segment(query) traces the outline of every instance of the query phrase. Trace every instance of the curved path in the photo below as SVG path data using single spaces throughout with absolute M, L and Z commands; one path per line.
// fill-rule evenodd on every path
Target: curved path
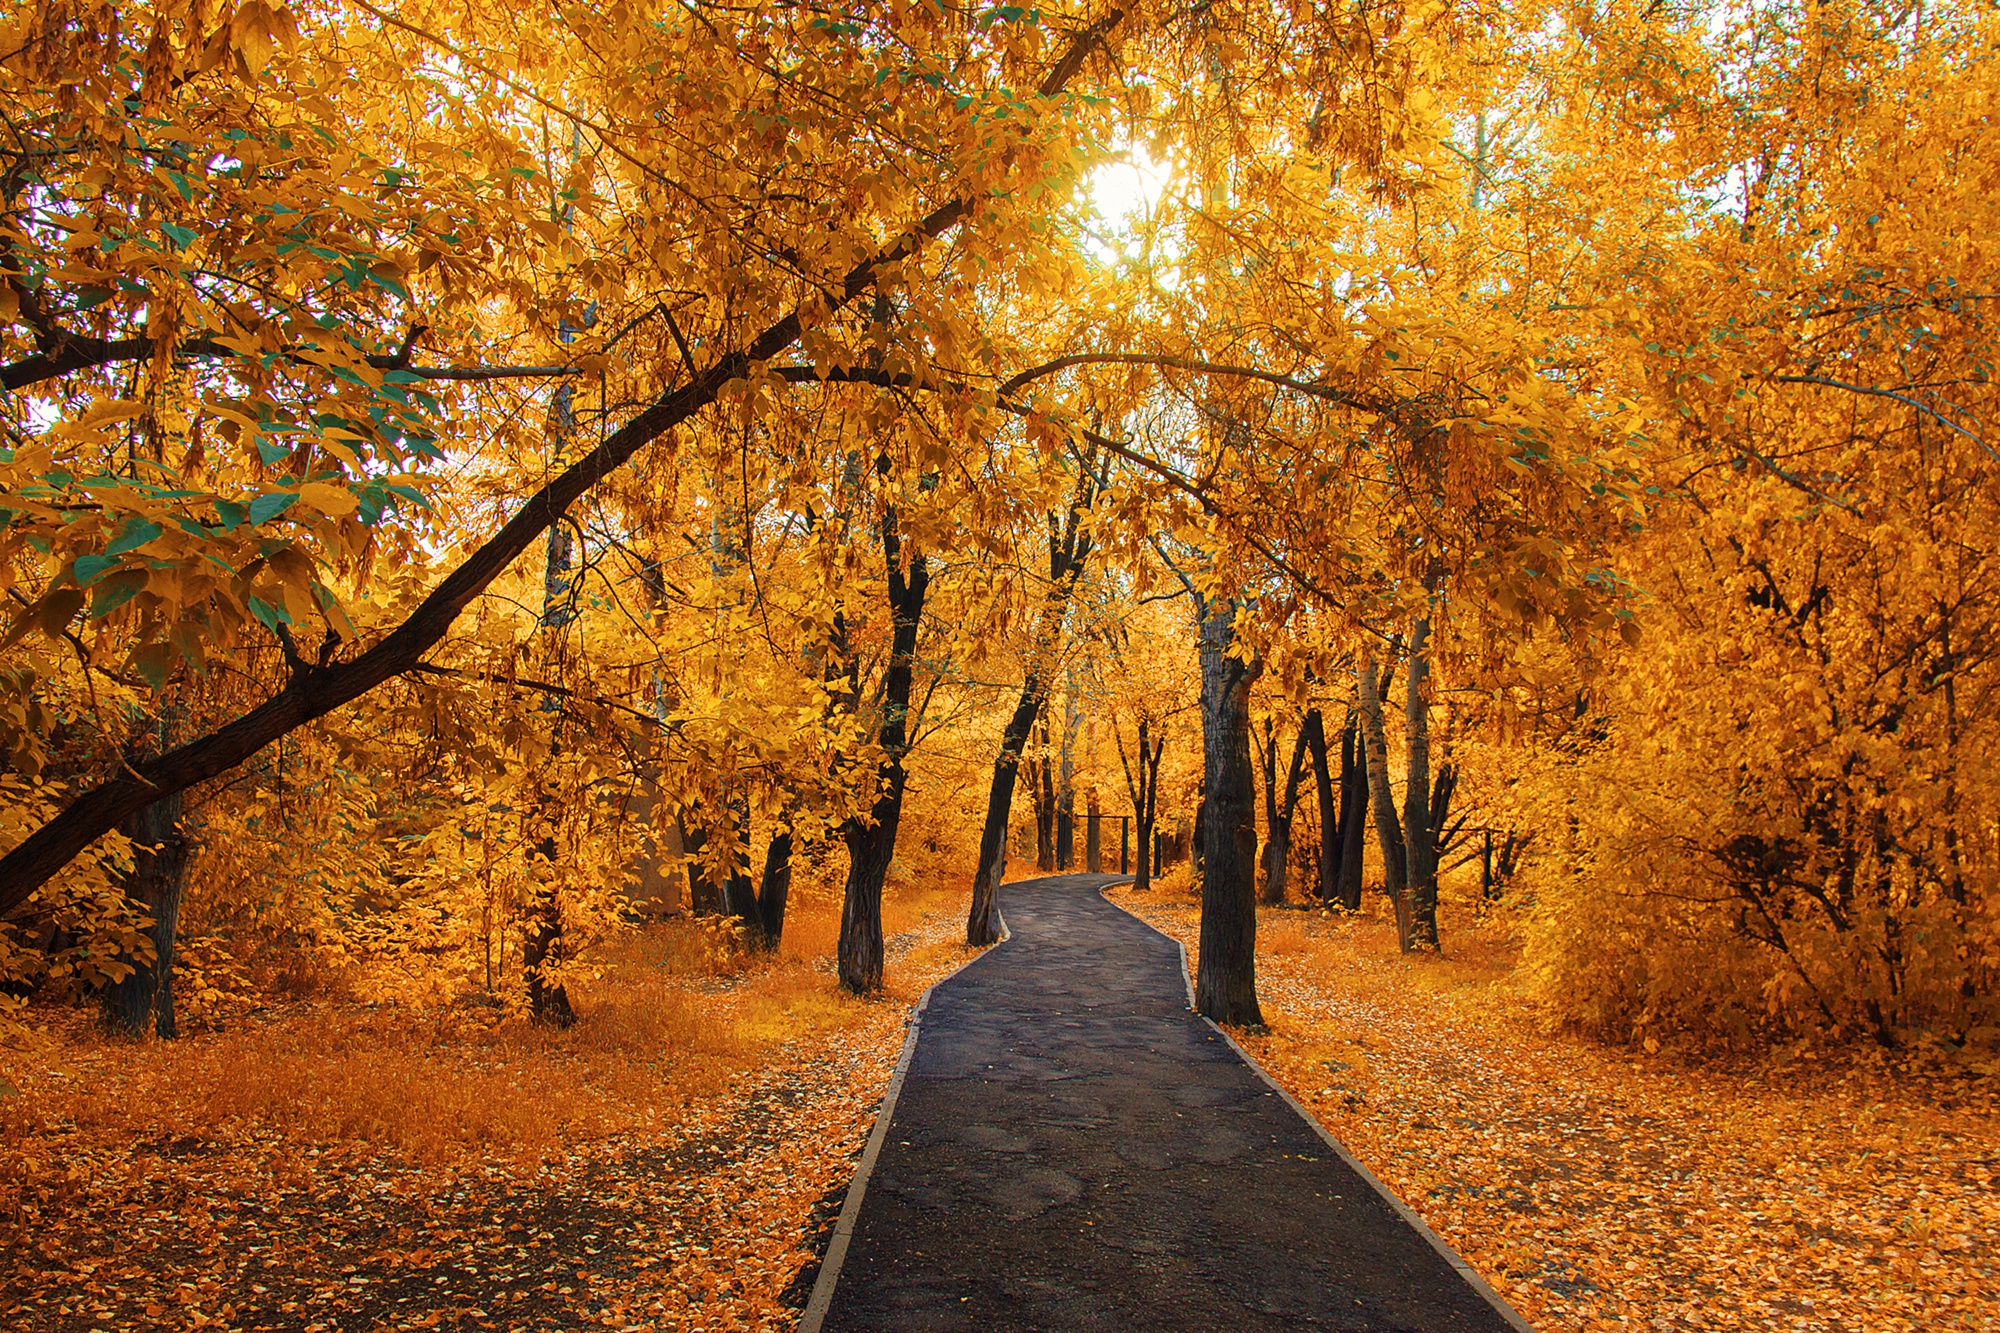
M 932 991 L 887 1125 L 865 1159 L 802 1329 L 862 1333 L 944 1330 L 1048 1330 L 1052 1333 L 1328 1329 L 1498 1333 L 1525 1328 L 1428 1234 L 1351 1164 L 1210 1025 L 1190 1011 L 1179 946 L 1098 896 L 1117 876 L 1068 875 L 1006 885 L 1000 901 L 1012 936 Z

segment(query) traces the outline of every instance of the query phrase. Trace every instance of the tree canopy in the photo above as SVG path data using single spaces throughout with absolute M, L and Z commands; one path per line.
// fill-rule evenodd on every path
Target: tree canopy
M 1332 899 L 1338 848 L 1393 900 L 1408 948 L 1448 946 L 1451 910 L 1515 912 L 1535 982 L 1560 1018 L 1624 1038 L 1992 1032 L 2000 965 L 1998 455 L 1990 441 L 2000 29 L 1986 6 L 1639 1 L 772 6 L 47 0 L 1 19 L 0 586 L 0 971 L 110 986 L 161 964 L 163 896 L 241 934 L 351 950 L 427 950 L 562 1022 L 561 981 L 650 894 L 775 939 L 792 879 L 843 895 L 842 980 L 879 987 L 883 881 L 918 864 L 990 894 L 1009 849 L 1079 825 L 1075 801 L 1195 852 L 1204 878 L 1203 1010 L 1253 1022 L 1255 893 Z

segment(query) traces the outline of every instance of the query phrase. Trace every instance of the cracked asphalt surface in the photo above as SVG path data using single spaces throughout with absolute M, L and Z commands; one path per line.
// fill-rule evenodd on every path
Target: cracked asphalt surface
M 1005 885 L 1000 902 L 1013 937 L 934 990 L 823 1329 L 907 1333 L 919 1330 L 1119 1330 L 1406 1330 L 1410 1333 L 1500 1333 L 1512 1326 L 1207 1025 L 1188 1009 L 1178 948 L 1098 895 L 1118 876 L 1066 875 Z

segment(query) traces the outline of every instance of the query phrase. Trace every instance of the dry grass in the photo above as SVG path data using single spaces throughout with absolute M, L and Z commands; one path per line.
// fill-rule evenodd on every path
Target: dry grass
M 890 991 L 883 1001 L 858 1001 L 839 990 L 814 941 L 832 942 L 832 914 L 808 897 L 788 924 L 787 947 L 776 957 L 717 948 L 714 925 L 682 920 L 651 925 L 623 940 L 569 987 L 583 1021 L 567 1032 L 531 1028 L 487 1000 L 422 1010 L 324 998 L 276 1003 L 171 1044 L 108 1039 L 82 1010 L 43 1012 L 28 1042 L 0 1052 L 0 1069 L 19 1093 L 0 1097 L 0 1300 L 10 1329 L 495 1327 L 490 1310 L 546 1328 L 598 1323 L 715 1330 L 773 1328 L 794 1318 L 825 1196 L 843 1186 L 901 1042 L 910 999 L 960 960 L 957 894 L 894 891 L 887 904 Z
M 826 960 L 837 932 L 837 914 L 808 899 L 788 922 L 783 950 L 775 957 L 734 948 L 728 930 L 711 921 L 680 919 L 647 925 L 609 950 L 592 977 L 573 979 L 568 986 L 582 1020 L 567 1032 L 529 1026 L 478 1000 L 428 1012 L 320 998 L 269 1005 L 217 1031 L 197 1032 L 175 1043 L 124 1041 L 99 1033 L 87 1009 L 46 1013 L 37 1035 L 15 1050 L 0 1050 L 0 1071 L 19 1091 L 0 1123 L 0 1143 L 15 1146 L 63 1128 L 130 1135 L 224 1135 L 253 1127 L 326 1150 L 385 1150 L 416 1164 L 505 1159 L 524 1166 L 659 1117 L 718 1090 L 786 1042 L 825 1034 L 858 1021 L 869 1008 L 838 989 Z M 885 935 L 899 936 L 957 903 L 947 892 L 897 893 L 884 904 Z M 951 951 L 928 941 L 902 970 L 922 972 Z M 893 969 L 889 998 L 909 998 Z

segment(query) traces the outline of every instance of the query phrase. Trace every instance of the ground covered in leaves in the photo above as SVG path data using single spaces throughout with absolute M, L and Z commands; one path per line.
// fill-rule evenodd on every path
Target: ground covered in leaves
M 333 1003 L 294 1004 L 171 1044 L 115 1042 L 91 1035 L 82 1013 L 49 1022 L 27 1045 L 3 1053 L 13 1095 L 0 1111 L 0 1304 L 8 1330 L 237 1329 L 333 1330 L 578 1328 L 730 1331 L 788 1326 L 808 1296 L 824 1242 L 900 1048 L 913 998 L 963 959 L 954 911 L 939 911 L 891 940 L 888 997 L 864 1004 L 837 995 L 827 969 L 795 961 L 755 966 L 730 975 L 682 975 L 639 952 L 581 997 L 585 1020 L 572 1032 L 553 1035 L 475 1011 L 437 1016 Z
M 1345 1144 L 1485 1275 L 1530 1322 L 1543 1329 L 1798 1329 L 1859 1333 L 2000 1328 L 2000 1122 L 1992 1075 L 1939 1051 L 1787 1053 L 1749 1064 L 1608 1049 L 1541 1032 L 1533 1012 L 1510 991 L 1505 943 L 1478 930 L 1447 938 L 1444 960 L 1402 960 L 1387 922 L 1267 908 L 1260 916 L 1258 985 L 1269 1032 L 1247 1036 L 1243 1045 Z M 1120 888 L 1110 896 L 1197 952 L 1198 903 L 1171 890 L 1141 896 Z

